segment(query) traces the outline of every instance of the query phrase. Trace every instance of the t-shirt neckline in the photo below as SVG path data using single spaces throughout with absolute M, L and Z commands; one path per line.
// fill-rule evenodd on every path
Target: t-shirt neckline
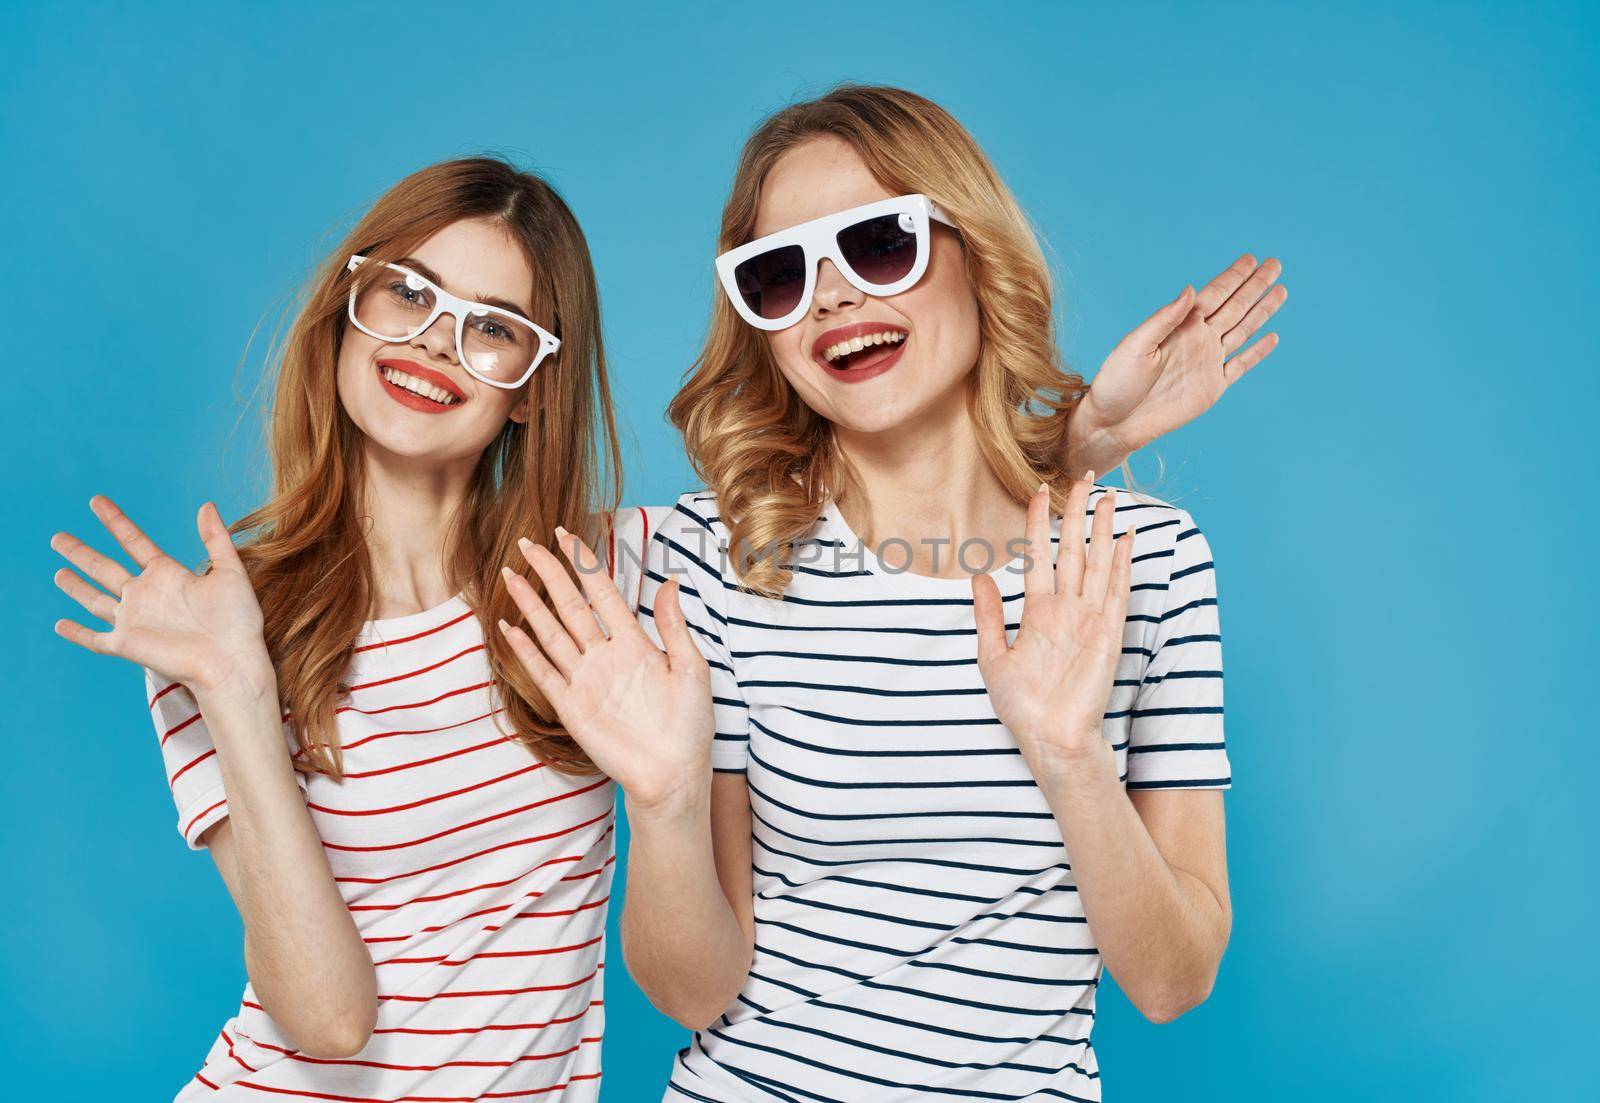
M 844 546 L 840 553 L 853 557 L 855 548 L 859 548 L 863 568 L 875 577 L 895 581 L 907 586 L 954 591 L 970 598 L 974 573 L 951 577 L 926 575 L 916 572 L 888 568 L 879 558 L 873 549 L 854 532 L 845 520 L 834 499 L 830 496 L 825 503 L 822 515 L 827 526 Z M 1007 582 L 1020 587 L 1023 581 L 1024 556 L 1018 555 L 986 572 L 993 579 L 1004 595 L 1009 592 Z M 1052 516 L 1052 533 L 1054 537 L 1057 519 Z M 957 549 L 950 548 L 946 551 L 953 556 L 957 554 Z
M 365 621 L 358 635 L 363 640 L 380 638 L 389 639 L 442 624 L 451 615 L 470 610 L 463 591 L 459 591 L 439 605 L 415 613 L 392 617 Z

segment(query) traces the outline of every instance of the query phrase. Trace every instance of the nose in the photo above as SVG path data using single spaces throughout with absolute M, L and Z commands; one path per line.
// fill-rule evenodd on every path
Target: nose
M 812 307 L 813 317 L 820 319 L 846 308 L 859 306 L 864 296 L 856 287 L 843 277 L 831 260 L 825 258 L 820 261 Z
M 439 359 L 451 364 L 457 363 L 455 329 L 457 320 L 449 311 L 443 311 L 429 327 L 411 339 L 408 344 L 426 353 L 430 357 Z

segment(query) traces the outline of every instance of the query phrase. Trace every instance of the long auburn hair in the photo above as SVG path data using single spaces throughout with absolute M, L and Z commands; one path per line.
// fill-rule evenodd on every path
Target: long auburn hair
M 372 566 L 363 529 L 363 435 L 338 401 L 335 370 L 347 323 L 351 254 L 366 254 L 373 265 L 399 260 L 443 227 L 462 219 L 494 219 L 523 250 L 535 275 L 534 318 L 549 326 L 563 344 L 527 382 L 527 424 L 508 421 L 480 456 L 467 492 L 448 529 L 444 561 L 450 578 L 482 623 L 490 667 L 511 735 L 554 768 L 583 774 L 594 770 L 493 626 L 500 617 L 516 623 L 519 615 L 500 574 L 502 564 L 515 564 L 518 537 L 549 543 L 558 524 L 596 537 L 620 498 L 617 433 L 606 374 L 596 282 L 586 241 L 571 210 L 547 182 L 496 157 L 475 157 L 434 164 L 404 178 L 383 195 L 315 272 L 276 359 L 276 384 L 267 441 L 273 487 L 268 501 L 230 527 L 246 537 L 239 550 L 262 608 L 265 638 L 304 768 L 343 777 L 335 708 L 347 688 L 341 682 L 374 597 Z
M 926 193 L 951 215 L 963 244 L 965 269 L 980 310 L 980 351 L 969 381 L 969 404 L 985 460 L 1014 499 L 1025 501 L 1044 479 L 1058 508 L 1072 475 L 1062 469 L 1068 412 L 1088 390 L 1081 376 L 1064 371 L 1056 353 L 1050 270 L 1025 215 L 974 139 L 947 111 L 921 95 L 893 87 L 843 84 L 818 98 L 781 109 L 759 125 L 743 147 L 721 222 L 718 251 L 726 251 L 753 239 L 760 190 L 770 169 L 788 151 L 818 137 L 840 138 L 853 148 L 880 184 L 894 194 Z M 716 287 L 709 330 L 702 351 L 668 409 L 699 475 L 716 492 L 742 586 L 769 595 L 781 594 L 791 577 L 782 554 L 810 530 L 828 495 L 847 493 L 856 480 L 834 442 L 831 423 L 808 408 L 780 372 L 763 333 L 745 323 Z

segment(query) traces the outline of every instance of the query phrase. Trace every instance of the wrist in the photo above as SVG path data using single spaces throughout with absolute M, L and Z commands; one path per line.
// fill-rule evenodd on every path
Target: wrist
M 1077 789 L 1117 779 L 1115 751 L 1096 723 L 1079 736 L 1067 736 L 1060 734 L 1030 739 L 1022 743 L 1025 759 L 1040 786 Z
M 709 820 L 711 771 L 707 768 L 702 775 L 683 778 L 676 783 L 649 789 L 623 787 L 625 809 L 631 827 L 677 827 Z
M 1111 462 L 1106 462 L 1112 450 L 1109 429 L 1100 422 L 1094 407 L 1091 393 L 1086 393 L 1068 414 L 1064 463 L 1067 472 L 1075 476 L 1087 470 L 1102 472 L 1114 467 L 1121 461 L 1110 455 Z
M 224 706 L 245 707 L 269 703 L 276 710 L 279 706 L 276 672 L 264 651 L 259 655 L 246 657 L 203 679 L 197 679 L 190 687 L 198 702 Z

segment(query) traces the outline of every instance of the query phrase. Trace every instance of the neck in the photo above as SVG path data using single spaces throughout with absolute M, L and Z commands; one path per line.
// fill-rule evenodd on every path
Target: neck
M 968 540 L 985 540 L 994 550 L 994 565 L 1008 561 L 1007 543 L 1024 534 L 1026 507 L 1012 499 L 991 471 L 981 451 L 964 393 L 938 411 L 918 417 L 915 423 L 884 433 L 860 434 L 836 428 L 835 441 L 859 480 L 854 492 L 841 496 L 837 504 L 848 526 L 872 549 L 891 539 L 907 541 L 913 549 L 910 571 L 953 578 L 965 575 L 954 551 Z M 968 560 L 982 562 L 982 554 L 974 553 Z
M 401 616 L 435 607 L 452 597 L 457 589 L 446 570 L 445 543 L 449 525 L 465 496 L 477 457 L 442 464 L 435 460 L 420 462 L 373 447 L 369 441 L 366 451 L 361 513 L 367 524 L 366 537 L 374 575 L 373 620 Z

